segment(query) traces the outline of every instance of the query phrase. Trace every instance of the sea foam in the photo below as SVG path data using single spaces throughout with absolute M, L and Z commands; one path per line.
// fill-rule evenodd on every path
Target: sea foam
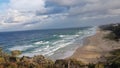
M 95 29 L 97 28 L 87 28 L 89 29 L 81 30 L 80 30 L 74 34 L 65 34 L 67 33 L 63 34 L 53 34 L 52 36 L 56 38 L 56 37 L 59 39 L 47 40 L 48 41 L 43 40 L 39 40 L 35 42 L 31 43 L 31 45 L 16 46 L 9 48 L 10 51 L 15 50 L 25 51 L 23 52 L 25 53 L 21 53 L 23 54 L 19 56 L 24 56 L 22 55 L 27 56 L 32 56 L 40 54 L 48 57 L 51 56 L 55 55 L 55 53 L 57 51 L 62 50 L 59 52 L 61 53 L 65 47 L 69 47 L 71 45 L 71 46 L 73 49 L 77 47 L 72 45 L 71 44 L 73 44 L 77 39 L 81 39 L 81 40 L 86 37 L 93 35 L 94 35 L 96 30 Z M 65 52 L 65 54 L 69 53 L 69 50 Z M 32 50 L 28 51 L 25 50 L 31 49 L 32 47 Z M 58 53 L 56 53 L 56 54 L 60 54 Z M 70 52 L 72 52 L 71 50 Z
M 20 46 L 15 46 L 7 49 L 11 51 L 16 50 L 24 51 L 35 46 L 32 45 L 24 45 Z

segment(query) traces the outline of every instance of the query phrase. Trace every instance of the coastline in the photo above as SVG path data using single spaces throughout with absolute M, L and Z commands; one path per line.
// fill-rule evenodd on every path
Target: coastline
M 72 56 L 68 55 L 71 54 L 69 52 L 65 54 L 66 56 L 67 54 L 68 58 L 59 59 L 60 55 L 59 55 L 55 58 L 59 58 L 54 61 L 53 60 L 46 57 L 42 55 L 34 55 L 33 57 L 27 56 L 18 57 L 21 53 L 22 55 L 21 51 L 17 50 L 11 51 L 11 52 L 9 55 L 8 53 L 3 51 L 1 47 L 0 50 L 0 68 L 32 68 L 119 68 L 120 66 L 120 38 L 118 30 L 120 26 L 115 26 L 113 25 L 111 30 L 111 27 L 105 27 L 102 29 L 98 29 L 96 30 L 96 34 L 92 34 L 92 36 L 90 32 L 87 32 L 87 35 L 86 35 L 82 37 L 81 41 L 78 39 L 75 43 L 71 45 L 73 47 L 68 47 L 68 49 L 60 49 L 62 50 L 62 54 L 61 51 L 59 51 L 63 57 L 65 52 L 64 50 L 69 50 L 69 51 L 77 45 L 80 48 L 77 48 Z M 113 34 L 110 32 L 112 31 L 115 36 L 110 35 L 108 34 Z M 81 42 L 83 43 L 81 44 L 77 44 L 77 41 L 80 43 Z M 104 30 L 107 28 L 109 30 Z M 57 54 L 59 54 L 58 51 Z M 112 30 L 113 29 L 115 30 Z
M 110 51 L 114 51 L 112 50 L 119 48 L 119 46 L 120 42 L 117 43 L 117 42 L 104 39 L 103 36 L 104 38 L 105 34 L 110 33 L 106 31 L 102 31 L 98 29 L 96 30 L 96 34 L 85 38 L 84 40 L 84 44 L 80 47 L 76 49 L 76 50 L 73 54 L 73 55 L 68 58 L 71 59 L 76 59 L 85 63 L 85 64 L 92 63 L 103 62 L 107 61 L 105 60 L 105 56 L 108 56 Z
M 70 39 L 74 41 L 69 43 L 72 43 L 54 52 L 54 54 L 50 56 L 45 56 L 48 58 L 52 59 L 54 61 L 58 59 L 65 59 L 73 55 L 77 48 L 78 49 L 80 47 L 82 47 L 84 43 L 84 41 L 86 38 L 87 37 L 94 35 L 96 32 L 96 27 L 91 27 L 93 28 L 88 29 L 83 32 L 84 35 L 81 35 L 78 37 L 77 33 L 76 35 L 77 37 L 74 39 Z

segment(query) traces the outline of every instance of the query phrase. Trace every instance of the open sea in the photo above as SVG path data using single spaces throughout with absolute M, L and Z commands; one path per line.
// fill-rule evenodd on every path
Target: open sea
M 83 42 L 83 39 L 89 36 L 94 35 L 96 31 L 96 27 L 84 27 L 80 28 L 76 28 L 62 29 L 56 29 L 42 30 L 38 30 L 24 31 L 8 32 L 0 32 L 0 47 L 2 47 L 4 51 L 10 53 L 10 51 L 17 50 L 23 51 L 21 52 L 23 53 L 19 56 L 29 56 L 31 57 L 35 55 L 43 55 L 49 58 L 54 59 L 60 59 L 65 58 L 72 55 L 76 49 L 77 48 L 81 46 L 82 46 Z

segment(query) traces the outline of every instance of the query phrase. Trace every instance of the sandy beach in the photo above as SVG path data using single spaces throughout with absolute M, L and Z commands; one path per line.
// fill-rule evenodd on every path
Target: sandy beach
M 89 63 L 104 62 L 105 60 L 105 58 L 104 57 L 109 55 L 109 52 L 115 49 L 120 48 L 120 42 L 111 41 L 104 38 L 104 36 L 108 33 L 110 32 L 105 31 L 97 30 L 95 35 L 89 37 L 88 36 L 84 42 L 85 44 L 81 47 L 78 48 L 75 52 L 70 58 L 79 60 L 87 64 Z

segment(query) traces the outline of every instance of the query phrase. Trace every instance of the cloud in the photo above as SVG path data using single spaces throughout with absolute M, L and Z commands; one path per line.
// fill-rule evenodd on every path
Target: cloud
M 80 3 L 80 1 L 78 0 L 70 0 L 72 1 L 68 0 L 50 0 L 53 2 L 63 6 L 72 6 Z
M 32 11 L 41 10 L 41 12 L 44 12 L 45 10 L 45 6 L 44 8 L 45 4 L 45 1 L 43 0 L 10 0 L 10 4 L 9 2 L 10 8 L 22 11 Z
M 120 15 L 120 9 L 113 9 L 109 10 L 109 13 L 115 15 Z
M 114 22 L 118 22 L 120 21 L 119 16 L 120 18 L 120 0 L 10 0 L 9 3 L 3 3 L 0 8 L 1 9 L 3 9 L 2 13 L 0 16 L 0 31 L 8 31 L 23 30 L 40 29 L 57 28 L 77 27 L 82 26 L 97 25 Z

